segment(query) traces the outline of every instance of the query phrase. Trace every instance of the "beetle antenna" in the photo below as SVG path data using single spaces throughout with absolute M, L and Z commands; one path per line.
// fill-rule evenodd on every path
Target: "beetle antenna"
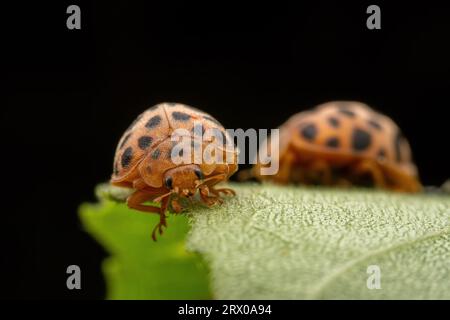
M 158 197 L 154 199 L 153 200 L 153 201 L 158 202 L 160 202 L 165 198 L 169 196 L 174 193 L 176 192 L 173 190 L 171 190 L 171 191 Z
M 206 183 L 205 182 L 217 179 L 222 179 L 226 178 L 226 175 L 224 174 L 219 174 L 212 176 L 202 180 L 201 183 L 202 184 Z

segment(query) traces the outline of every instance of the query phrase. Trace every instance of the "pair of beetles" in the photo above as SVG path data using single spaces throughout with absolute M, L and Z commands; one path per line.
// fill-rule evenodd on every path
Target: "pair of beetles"
M 259 180 L 267 180 L 281 184 L 295 183 L 343 186 L 350 185 L 372 185 L 376 187 L 406 192 L 419 192 L 422 188 L 408 142 L 397 125 L 388 117 L 375 111 L 366 104 L 350 101 L 335 101 L 320 105 L 311 110 L 298 113 L 289 118 L 280 128 L 279 141 L 269 143 L 279 143 L 279 171 L 273 176 L 263 176 L 259 174 L 262 164 L 257 164 L 246 174 Z M 177 103 L 161 103 L 150 108 L 137 117 L 123 135 L 116 150 L 111 185 L 130 188 L 135 191 L 127 198 L 127 205 L 132 209 L 159 214 L 160 218 L 152 233 L 152 238 L 156 241 L 156 232 L 163 233 L 163 228 L 167 227 L 166 212 L 170 210 L 179 214 L 182 210 L 186 199 L 191 200 L 198 192 L 200 201 L 209 206 L 222 202 L 221 195 L 235 195 L 234 190 L 227 188 L 218 188 L 216 184 L 226 180 L 238 170 L 237 151 L 233 146 L 225 145 L 215 152 L 234 153 L 232 163 L 204 164 L 187 163 L 175 164 L 171 158 L 172 143 L 171 135 L 175 129 L 185 129 L 192 133 L 192 139 L 196 142 L 194 123 L 201 123 L 205 129 L 218 130 L 225 135 L 225 128 L 212 116 L 198 109 Z M 161 204 L 159 206 L 144 204 L 148 201 Z

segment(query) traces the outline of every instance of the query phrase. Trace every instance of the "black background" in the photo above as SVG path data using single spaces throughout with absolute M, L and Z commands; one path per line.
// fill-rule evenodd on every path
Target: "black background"
M 122 133 L 138 114 L 151 105 L 165 101 L 183 102 L 209 112 L 229 128 L 275 128 L 292 114 L 326 101 L 344 99 L 366 102 L 395 119 L 410 141 L 423 182 L 427 185 L 440 185 L 450 174 L 448 144 L 448 124 L 450 60 L 450 28 L 449 9 L 444 3 L 427 1 L 419 5 L 409 2 L 379 3 L 382 13 L 382 30 L 366 29 L 366 8 L 371 2 L 342 2 L 300 1 L 293 3 L 240 3 L 210 1 L 205 3 L 173 2 L 122 3 L 79 1 L 38 2 L 3 7 L 3 50 L 6 73 L 6 97 L 1 106 L 3 189 L 1 248 L 1 296 L 17 298 L 103 298 L 105 289 L 99 265 L 106 254 L 83 230 L 77 217 L 77 207 L 83 201 L 94 201 L 93 187 L 110 177 L 115 146 Z M 82 291 L 66 290 L 66 266 L 77 263 L 82 269 Z M 66 7 L 77 3 L 81 8 L 82 30 L 66 29 Z

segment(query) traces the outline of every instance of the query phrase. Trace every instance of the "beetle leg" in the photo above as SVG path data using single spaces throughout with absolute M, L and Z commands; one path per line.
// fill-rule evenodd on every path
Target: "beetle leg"
M 155 194 L 152 193 L 147 190 L 138 190 L 133 193 L 127 198 L 127 203 L 128 207 L 134 209 L 145 212 L 154 213 L 158 213 L 160 212 L 160 208 L 155 206 L 149 205 L 145 205 L 141 204 L 151 199 Z
M 218 202 L 223 202 L 221 201 L 223 200 L 216 196 L 210 196 L 210 190 L 208 186 L 207 185 L 204 185 L 200 186 L 200 196 L 203 202 L 207 204 L 209 206 L 211 206 L 217 203 Z
M 300 166 L 297 166 L 290 171 L 290 178 L 292 182 L 300 184 L 306 184 L 308 183 L 307 178 L 305 172 L 305 168 Z
M 138 178 L 133 181 L 133 188 L 139 190 L 143 189 L 149 186 L 144 182 L 145 181 L 141 178 Z
M 156 198 L 152 200 L 156 202 L 161 202 L 166 198 L 170 198 L 170 195 L 176 193 L 174 190 L 172 190 L 167 193 L 159 196 Z
M 309 167 L 310 170 L 315 173 L 318 173 L 320 182 L 325 185 L 331 185 L 332 183 L 332 173 L 330 167 L 330 166 L 326 161 L 322 160 L 317 160 L 312 163 Z
M 165 213 L 167 209 L 169 202 L 170 198 L 168 196 L 161 201 L 160 215 L 160 219 L 159 223 L 155 226 L 152 232 L 152 238 L 154 241 L 158 241 L 156 239 L 156 230 L 158 230 L 160 235 L 162 235 L 164 230 L 163 231 L 163 227 L 167 227 L 166 217 Z
M 156 242 L 156 230 L 158 230 L 161 235 L 163 232 L 163 227 L 167 227 L 165 212 L 166 212 L 169 201 L 169 197 L 162 199 L 161 203 L 161 207 L 158 207 L 150 205 L 141 204 L 151 199 L 155 195 L 156 191 L 152 192 L 148 190 L 137 190 L 127 198 L 127 204 L 130 208 L 149 213 L 159 214 L 160 218 L 159 223 L 155 227 L 152 232 L 152 239 Z
M 284 184 L 290 183 L 288 182 L 291 181 L 291 174 L 293 163 L 295 159 L 295 155 L 291 152 L 288 151 L 283 157 L 282 162 L 280 162 L 279 170 L 278 172 L 273 178 L 276 182 Z
M 221 174 L 214 175 L 202 180 L 201 183 L 203 185 L 205 185 L 205 182 L 208 182 L 214 180 L 224 180 L 226 178 L 226 174 L 224 173 L 219 173 Z
M 201 185 L 199 188 L 199 192 L 201 199 L 205 202 L 207 202 L 208 201 L 204 201 L 208 198 L 210 193 L 209 192 L 209 187 L 206 185 Z
M 235 191 L 229 188 L 222 188 L 216 189 L 213 187 L 211 187 L 210 190 L 211 193 L 217 196 L 220 196 L 220 193 L 223 193 L 225 195 L 234 196 L 236 195 Z
M 381 188 L 385 188 L 387 187 L 385 178 L 383 173 L 381 169 L 375 162 L 366 160 L 364 160 L 357 164 L 353 170 L 354 174 L 359 175 L 368 174 L 366 173 L 370 174 L 373 179 L 376 186 Z
M 202 185 L 199 187 L 199 191 L 200 197 L 204 203 L 205 203 L 209 206 L 211 206 L 212 205 L 211 198 L 209 195 L 209 189 L 207 185 Z
M 174 213 L 180 213 L 183 209 L 183 208 L 179 202 L 178 199 L 173 199 L 171 202 L 172 209 L 176 212 Z

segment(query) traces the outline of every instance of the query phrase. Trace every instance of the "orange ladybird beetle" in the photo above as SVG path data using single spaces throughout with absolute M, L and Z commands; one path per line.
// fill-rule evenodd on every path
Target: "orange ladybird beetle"
M 222 139 L 227 139 L 227 134 L 223 126 L 214 118 L 210 115 L 193 107 L 177 103 L 161 103 L 150 108 L 138 116 L 125 132 L 120 140 L 116 150 L 111 184 L 116 186 L 133 188 L 134 192 L 127 198 L 127 205 L 131 208 L 141 211 L 159 214 L 160 220 L 152 232 L 152 238 L 156 241 L 156 230 L 163 234 L 163 227 L 167 227 L 166 218 L 166 211 L 170 209 L 179 214 L 183 209 L 183 199 L 191 200 L 199 189 L 200 201 L 209 206 L 222 202 L 219 194 L 232 195 L 236 194 L 232 189 L 224 188 L 215 188 L 216 184 L 226 180 L 238 170 L 237 159 L 237 150 L 229 144 L 222 144 L 214 152 L 223 152 L 224 158 L 227 153 L 231 154 L 231 161 L 216 163 L 198 161 L 194 163 L 194 158 L 188 163 L 177 164 L 172 160 L 171 151 L 175 144 L 171 137 L 176 129 L 185 129 L 189 136 L 193 148 L 203 147 L 213 140 L 203 139 L 203 133 L 209 129 L 214 130 L 222 135 Z M 146 205 L 145 201 L 152 201 L 160 204 L 160 206 Z
M 367 105 L 359 102 L 345 101 L 336 101 L 322 104 L 311 110 L 298 113 L 289 118 L 280 128 L 279 157 L 279 170 L 277 174 L 270 176 L 264 176 L 260 175 L 261 164 L 256 164 L 252 169 L 251 175 L 260 180 L 268 180 L 283 184 L 292 182 L 296 183 L 334 185 L 353 185 L 374 186 L 394 190 L 409 192 L 419 192 L 422 187 L 418 177 L 417 169 L 412 160 L 411 150 L 408 142 L 402 134 L 400 129 L 390 118 L 375 111 Z M 267 148 L 267 143 L 262 143 L 263 147 Z

